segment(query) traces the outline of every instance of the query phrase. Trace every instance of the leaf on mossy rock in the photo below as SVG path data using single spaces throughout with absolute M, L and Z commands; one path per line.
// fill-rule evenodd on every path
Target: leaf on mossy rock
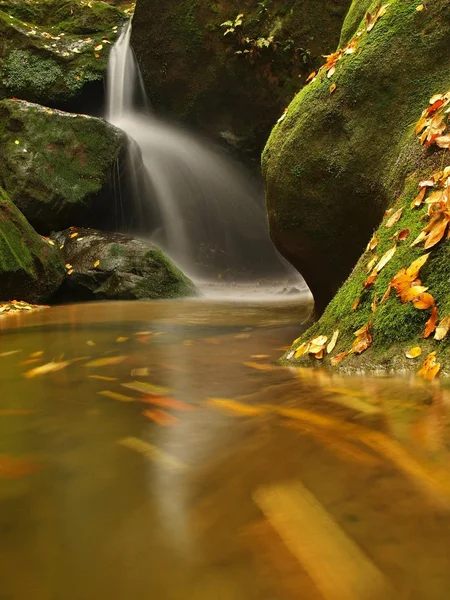
M 432 309 L 431 315 L 429 319 L 426 324 L 425 329 L 423 336 L 425 338 L 427 338 L 435 331 L 438 318 L 438 310 L 436 306 L 435 305 Z
M 328 337 L 323 335 L 315 338 L 310 342 L 308 349 L 308 353 L 313 355 L 322 354 L 322 356 L 316 357 L 319 358 L 323 357 L 323 353 L 326 346 L 327 340 L 328 342 Z
M 327 353 L 330 354 L 334 349 L 336 345 L 339 334 L 339 330 L 335 330 L 332 337 L 330 342 L 327 347 Z
M 411 203 L 410 207 L 411 209 L 415 208 L 420 207 L 423 202 L 424 199 L 427 191 L 427 187 L 422 187 L 419 193 L 414 199 Z
M 425 310 L 434 306 L 435 301 L 432 295 L 426 292 L 422 294 L 421 294 L 416 298 L 412 301 L 415 308 L 419 310 Z
M 356 310 L 358 307 L 361 301 L 361 297 L 359 297 L 353 302 L 352 306 L 352 310 Z
M 401 217 L 403 210 L 403 206 L 396 211 L 392 214 L 386 223 L 385 227 L 387 228 L 391 228 L 394 224 L 398 222 L 398 221 Z
M 436 363 L 436 350 L 427 356 L 424 362 L 419 370 L 417 374 L 425 379 L 430 381 L 435 378 L 438 373 L 440 369 L 440 363 Z
M 302 343 L 296 350 L 294 355 L 296 359 L 301 357 L 302 356 L 307 352 L 308 346 L 310 344 L 304 343 Z
M 412 359 L 416 358 L 420 356 L 422 352 L 421 348 L 418 346 L 412 348 L 405 353 L 405 356 L 410 359 Z
M 450 316 L 446 316 L 440 321 L 439 325 L 437 325 L 434 337 L 434 339 L 439 341 L 443 340 L 446 336 L 450 328 Z
M 371 271 L 377 262 L 378 260 L 378 255 L 374 256 L 368 264 L 367 267 L 366 271 L 369 272 Z
M 347 351 L 345 351 L 331 358 L 330 362 L 332 366 L 336 366 L 350 353 Z
M 387 12 L 388 4 L 382 5 L 384 4 L 379 4 L 374 11 L 373 14 L 369 12 L 366 13 L 366 31 L 369 33 L 374 27 L 379 19 Z
M 376 234 L 377 233 L 374 233 L 366 248 L 366 251 L 371 251 L 375 249 L 378 244 L 378 240 Z
M 376 266 L 374 270 L 378 273 L 382 270 L 387 263 L 391 260 L 395 253 L 397 249 L 397 245 L 395 245 L 387 251 L 382 257 L 379 262 Z
M 356 354 L 360 354 L 370 347 L 372 343 L 372 337 L 370 333 L 371 321 L 354 333 L 357 339 L 354 342 L 352 346 L 352 352 Z

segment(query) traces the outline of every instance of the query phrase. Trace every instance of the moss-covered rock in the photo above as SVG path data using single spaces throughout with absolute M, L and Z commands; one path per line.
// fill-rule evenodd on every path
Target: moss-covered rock
M 138 0 L 134 17 L 132 42 L 142 72 L 148 95 L 156 108 L 172 117 L 194 124 L 215 135 L 220 135 L 237 147 L 259 155 L 273 123 L 280 115 L 321 55 L 333 51 L 338 43 L 340 29 L 350 0 L 286 0 L 282 2 L 271 0 L 228 1 L 208 0 Z
M 107 233 L 91 229 L 71 229 L 51 235 L 57 246 L 61 247 L 68 274 L 59 294 L 59 300 L 131 300 L 177 298 L 195 295 L 195 286 L 168 258 L 161 250 L 148 241 L 116 233 Z
M 7 301 L 17 299 L 35 303 L 45 302 L 56 292 L 64 277 L 64 267 L 59 254 L 54 246 L 37 234 L 17 208 L 13 204 L 4 190 L 0 188 L 0 301 Z
M 381 369 L 391 371 L 418 370 L 429 353 L 436 352 L 436 360 L 441 366 L 441 372 L 450 376 L 450 335 L 445 335 L 445 322 L 450 320 L 450 242 L 447 222 L 450 218 L 450 160 L 447 150 L 440 149 L 436 144 L 421 145 L 418 138 L 422 131 L 412 132 L 409 126 L 392 173 L 393 182 L 397 180 L 405 170 L 409 173 L 398 195 L 396 185 L 390 188 L 391 207 L 349 277 L 328 306 L 320 320 L 293 344 L 293 349 L 284 356 L 286 361 L 301 364 L 320 364 L 349 371 Z M 320 361 L 307 353 L 303 354 L 299 348 L 320 336 L 327 336 L 328 342 L 336 329 L 340 331 L 336 347 Z M 356 332 L 366 325 L 369 330 L 369 346 L 360 353 L 352 351 Z M 450 133 L 450 122 L 446 112 L 448 104 L 433 114 L 433 104 L 429 103 L 428 110 L 435 126 L 443 116 L 444 135 Z M 424 265 L 406 275 L 404 270 L 423 257 Z M 390 252 L 394 252 L 392 258 L 377 272 L 377 263 Z M 333 367 L 333 357 L 345 352 L 351 353 Z M 413 348 L 420 348 L 421 354 L 415 358 L 405 356 Z M 435 336 L 434 325 L 440 326 L 443 320 L 443 330 Z M 424 233 L 436 238 L 423 239 Z M 450 75 L 446 86 L 450 89 Z M 450 100 L 450 90 L 445 96 Z M 420 112 L 415 116 L 418 122 Z
M 126 151 L 127 139 L 123 132 L 100 119 L 66 113 L 22 101 L 4 100 L 0 102 L 0 183 L 29 221 L 43 235 L 50 231 L 75 225 L 88 225 L 97 226 L 113 220 L 113 187 L 115 167 Z
M 379 224 L 386 208 L 393 203 L 402 187 L 404 178 L 414 168 L 414 157 L 405 157 L 401 168 L 396 168 L 397 160 L 414 123 L 434 90 L 438 92 L 446 89 L 450 64 L 450 0 L 430 0 L 422 12 L 415 10 L 420 3 L 393 0 L 370 32 L 364 31 L 356 41 L 351 54 L 344 54 L 336 64 L 336 72 L 322 70 L 316 78 L 295 97 L 283 121 L 275 126 L 264 152 L 262 160 L 271 233 L 276 246 L 301 272 L 312 291 L 320 313 L 350 272 L 374 230 Z M 360 0 L 355 0 L 354 6 L 367 5 Z M 368 7 L 373 13 L 377 0 Z
M 0 0 L 0 34 L 2 41 L 2 51 L 0 57 L 0 98 L 15 97 L 44 104 L 57 105 L 79 96 L 86 84 L 103 79 L 111 46 L 116 39 L 121 26 L 130 15 L 131 4 L 120 7 L 100 1 L 85 2 L 81 0 Z

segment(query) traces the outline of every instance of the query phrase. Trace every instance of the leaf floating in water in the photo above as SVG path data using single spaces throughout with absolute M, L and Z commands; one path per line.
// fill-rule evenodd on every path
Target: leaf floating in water
M 132 381 L 134 382 L 122 383 L 121 386 L 129 389 L 143 393 L 143 394 L 159 396 L 165 396 L 170 394 L 170 390 L 166 387 L 155 385 L 145 382 Z
M 131 376 L 134 377 L 148 377 L 149 375 L 149 369 L 146 367 L 142 368 L 136 368 L 131 371 Z
M 186 412 L 196 410 L 194 406 L 173 398 L 168 397 L 164 397 L 152 396 L 149 395 L 141 399 L 142 402 L 166 408 L 169 408 L 173 410 Z
M 142 415 L 149 419 L 153 421 L 157 424 L 163 426 L 169 426 L 177 424 L 179 421 L 179 419 L 173 415 L 161 409 L 147 409 L 142 411 Z
M 116 342 L 119 343 L 123 343 L 127 341 L 128 341 L 129 338 L 127 337 L 118 337 L 117 339 L 116 337 Z
M 72 361 L 61 361 L 59 362 L 50 362 L 35 368 L 25 373 L 24 376 L 26 378 L 31 378 L 53 372 L 59 371 L 67 367 Z
M 102 358 L 96 359 L 84 365 L 86 367 L 92 368 L 93 367 L 100 367 L 118 364 L 125 361 L 129 357 L 121 355 L 123 356 L 118 356 Z
M 97 380 L 113 382 L 113 381 L 117 381 L 117 378 L 113 377 L 104 376 L 98 375 L 89 375 L 88 377 L 92 379 L 96 379 Z
M 22 351 L 20 350 L 11 350 L 13 351 L 8 351 L 1 353 L 0 354 L 0 358 L 1 358 L 13 355 L 18 353 Z
M 258 359 L 263 359 L 270 358 L 270 355 L 264 354 L 254 354 L 256 355 L 251 355 L 251 358 Z M 288 347 L 287 349 L 289 349 Z
M 244 362 L 243 364 L 248 367 L 261 371 L 272 371 L 277 370 L 278 367 L 275 366 L 270 364 L 266 364 L 253 362 Z
M 135 437 L 129 437 L 119 440 L 118 444 L 134 451 L 140 454 L 149 460 L 153 460 L 166 466 L 180 470 L 187 468 L 187 465 L 151 444 Z
M 412 359 L 416 358 L 420 356 L 422 352 L 421 348 L 417 346 L 412 348 L 405 353 L 405 356 L 410 359 Z
M 122 394 L 107 390 L 103 390 L 103 391 L 98 392 L 98 394 L 121 402 L 137 402 L 137 399 L 134 398 L 129 396 L 126 396 Z
M 30 354 L 30 358 L 39 358 L 43 356 L 44 352 L 44 351 L 40 350 L 42 351 L 33 352 L 35 353 Z
M 85 343 L 89 346 L 91 346 L 91 347 L 96 345 L 94 341 L 90 340 L 89 340 Z
M 35 414 L 39 411 L 32 409 L 0 409 L 0 416 L 23 416 L 28 415 Z
M 15 479 L 27 476 L 41 470 L 41 467 L 37 464 L 27 459 L 12 456 L 5 454 L 0 454 L 0 479 Z
M 234 414 L 238 416 L 256 416 L 261 415 L 267 413 L 267 409 L 264 407 L 252 405 L 248 405 L 231 399 L 210 398 L 206 401 L 209 405 Z

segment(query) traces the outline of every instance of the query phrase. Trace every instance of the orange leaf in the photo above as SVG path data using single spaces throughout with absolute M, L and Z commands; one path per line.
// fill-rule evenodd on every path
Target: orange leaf
M 143 411 L 142 410 L 142 415 L 160 425 L 165 426 L 169 426 L 174 425 L 179 422 L 178 418 L 163 410 L 159 409 L 148 409 Z
M 436 306 L 435 305 L 432 309 L 431 315 L 429 319 L 426 324 L 425 329 L 423 336 L 425 338 L 427 338 L 435 331 L 438 317 L 438 310 Z
M 352 352 L 359 354 L 365 351 L 372 343 L 372 337 L 370 333 L 370 322 L 356 332 L 355 333 L 356 339 L 352 346 Z
M 400 299 L 403 304 L 412 301 L 425 292 L 429 288 L 422 286 L 418 285 L 416 286 L 412 286 L 408 288 L 406 286 L 400 293 Z
M 436 376 L 440 369 L 440 363 L 436 363 L 436 351 L 429 354 L 426 358 L 423 364 L 417 374 L 421 376 L 430 381 Z
M 363 283 L 363 287 L 367 289 L 373 285 L 377 277 L 378 273 L 374 270 L 374 271 Z
M 420 206 L 422 203 L 425 197 L 427 191 L 427 187 L 422 187 L 419 193 L 414 199 L 411 204 L 410 208 L 412 209 Z
M 412 301 L 415 308 L 420 310 L 424 310 L 430 308 L 435 305 L 434 304 L 434 299 L 432 295 L 428 293 L 424 292 L 426 293 L 421 294 L 416 298 Z
M 306 83 L 308 83 L 314 79 L 316 77 L 317 73 L 316 71 L 313 71 L 308 77 L 306 80 Z
M 352 306 L 352 310 L 356 310 L 358 307 L 361 301 L 361 297 L 359 297 L 353 302 Z
M 416 279 L 422 266 L 426 263 L 429 257 L 430 253 L 426 253 L 428 254 L 423 255 L 411 263 L 406 272 L 408 276 L 410 276 L 412 280 Z
M 436 245 L 443 237 L 446 231 L 450 218 L 449 216 L 445 215 L 444 218 L 435 223 L 426 240 L 424 245 L 424 249 L 428 249 Z
M 374 233 L 366 248 L 366 251 L 369 251 L 374 250 L 378 243 L 378 239 L 377 238 L 376 233 Z
M 157 397 L 149 395 L 141 399 L 142 402 L 178 411 L 186 412 L 195 410 L 195 407 L 182 401 L 173 398 L 167 397 Z

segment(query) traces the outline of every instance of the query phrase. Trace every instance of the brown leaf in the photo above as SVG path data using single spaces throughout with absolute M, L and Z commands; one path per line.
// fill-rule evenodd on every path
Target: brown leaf
M 372 337 L 370 333 L 370 322 L 360 329 L 354 334 L 357 338 L 352 346 L 352 352 L 359 354 L 365 351 L 372 343 Z
M 403 207 L 401 207 L 392 214 L 386 223 L 385 227 L 388 228 L 392 227 L 395 223 L 397 223 L 401 216 L 402 215 Z
M 349 353 L 350 352 L 346 351 L 339 354 L 332 358 L 331 358 L 330 362 L 332 366 L 337 366 Z
M 444 217 L 436 222 L 430 232 L 426 240 L 424 245 L 424 249 L 428 249 L 434 246 L 444 237 L 450 218 L 448 215 L 444 215 Z
M 403 241 L 407 239 L 409 235 L 410 231 L 409 229 L 404 229 L 398 234 L 397 238 L 399 241 Z
M 318 72 L 314 71 L 307 77 L 306 82 L 307 83 L 309 83 L 311 81 L 316 77 L 317 73 Z
M 430 318 L 429 319 L 426 324 L 425 329 L 423 336 L 425 338 L 427 338 L 435 331 L 438 317 L 438 310 L 436 306 L 435 305 L 432 309 Z
M 372 286 L 376 280 L 378 274 L 375 269 L 374 270 L 370 276 L 363 282 L 363 287 L 367 289 L 368 288 Z
M 427 187 L 422 187 L 418 195 L 416 196 L 412 202 L 410 207 L 411 209 L 419 207 L 422 204 L 425 197 L 427 191 Z
M 450 134 L 446 134 L 448 135 L 441 136 L 436 138 L 435 142 L 438 147 L 446 149 L 450 149 Z
M 376 234 L 377 233 L 374 233 L 366 248 L 366 251 L 370 251 L 375 249 L 378 244 L 378 240 Z

